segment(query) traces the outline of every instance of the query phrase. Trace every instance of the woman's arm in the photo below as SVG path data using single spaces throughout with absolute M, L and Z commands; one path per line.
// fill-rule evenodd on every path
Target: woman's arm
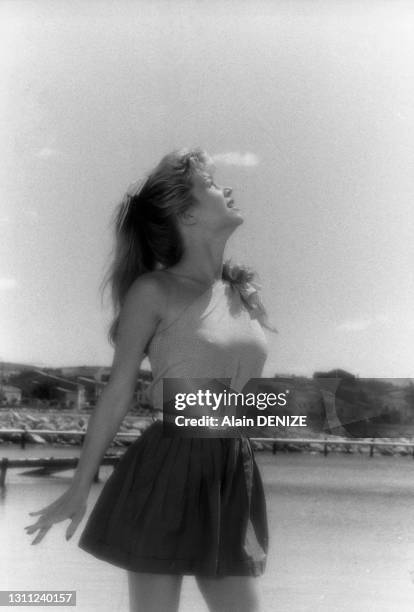
M 67 531 L 67 537 L 71 536 L 82 518 L 86 508 L 86 500 L 95 474 L 105 452 L 116 433 L 131 404 L 138 374 L 146 346 L 154 332 L 157 325 L 164 315 L 165 301 L 162 285 L 156 276 L 149 273 L 137 279 L 128 291 L 120 316 L 118 336 L 109 381 L 102 393 L 89 422 L 79 462 L 69 489 L 59 498 L 49 506 L 31 514 L 40 514 L 38 521 L 26 528 L 30 534 L 39 529 L 39 533 L 33 543 L 39 542 L 54 523 L 72 517 L 72 522 Z
M 148 275 L 140 278 L 133 284 L 128 293 L 120 315 L 118 338 L 111 369 L 110 380 L 104 389 L 96 407 L 89 421 L 82 452 L 73 480 L 73 487 L 89 490 L 95 474 L 105 452 L 118 430 L 130 406 L 132 401 L 140 365 L 144 355 L 144 350 L 163 314 L 161 288 L 158 281 Z

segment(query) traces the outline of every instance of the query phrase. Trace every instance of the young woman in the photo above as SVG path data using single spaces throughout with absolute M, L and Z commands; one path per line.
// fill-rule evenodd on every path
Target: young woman
M 33 543 L 39 543 L 54 523 L 71 518 L 65 537 L 71 538 L 85 513 L 88 494 L 99 463 L 130 407 L 141 362 L 148 355 L 154 376 L 149 393 L 154 409 L 162 412 L 162 378 L 230 378 L 232 389 L 241 390 L 250 378 L 260 377 L 266 356 L 266 341 L 263 327 L 270 327 L 249 270 L 222 262 L 227 239 L 244 220 L 232 197 L 232 189 L 214 183 L 212 159 L 200 149 L 176 151 L 164 157 L 141 185 L 129 190 L 117 211 L 115 222 L 116 248 L 109 276 L 116 313 L 108 335 L 115 348 L 111 377 L 90 420 L 80 461 L 69 489 L 51 505 L 30 514 L 40 515 L 36 523 L 26 527 L 28 535 L 38 531 Z M 81 535 L 79 546 L 97 557 L 128 570 L 131 612 L 172 612 L 178 610 L 182 575 L 194 575 L 211 612 L 256 612 L 260 607 L 254 578 L 264 573 L 268 543 L 266 510 L 262 482 L 247 438 L 164 438 L 161 419 L 156 421 L 129 447 L 105 485 Z

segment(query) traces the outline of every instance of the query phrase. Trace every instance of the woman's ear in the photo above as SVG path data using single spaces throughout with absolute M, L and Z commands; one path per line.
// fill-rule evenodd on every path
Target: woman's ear
M 187 209 L 177 214 L 178 221 L 182 224 L 187 226 L 194 225 L 196 222 L 196 216 L 191 208 Z

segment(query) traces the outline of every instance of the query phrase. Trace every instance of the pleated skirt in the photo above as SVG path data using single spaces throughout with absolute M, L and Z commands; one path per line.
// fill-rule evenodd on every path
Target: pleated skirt
M 130 571 L 169 574 L 213 576 L 258 576 L 264 573 L 268 548 L 268 529 L 264 491 L 260 474 L 248 438 L 164 438 L 162 423 L 156 420 L 127 450 L 106 482 L 87 521 L 79 541 L 79 547 L 100 559 Z

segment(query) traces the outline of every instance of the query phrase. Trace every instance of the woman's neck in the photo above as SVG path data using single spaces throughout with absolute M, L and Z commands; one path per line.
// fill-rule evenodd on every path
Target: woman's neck
M 216 241 L 212 243 L 201 242 L 199 243 L 187 244 L 182 258 L 173 268 L 176 272 L 206 283 L 211 283 L 218 279 L 221 279 L 222 275 L 225 243 L 220 244 Z

